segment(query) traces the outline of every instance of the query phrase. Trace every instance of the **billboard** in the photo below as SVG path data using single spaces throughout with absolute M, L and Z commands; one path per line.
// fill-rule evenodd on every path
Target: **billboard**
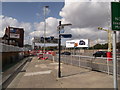
M 89 40 L 87 39 L 78 39 L 76 40 L 70 40 L 66 41 L 66 47 L 70 48 L 77 47 L 89 47 Z

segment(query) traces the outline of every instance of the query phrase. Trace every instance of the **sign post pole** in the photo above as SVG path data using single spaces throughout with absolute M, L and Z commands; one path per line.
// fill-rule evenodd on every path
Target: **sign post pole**
M 118 86 L 117 75 L 117 64 L 116 51 L 116 31 L 120 31 L 120 10 L 119 12 L 120 8 L 120 2 L 111 2 L 111 12 L 112 20 L 111 25 L 112 23 L 113 37 L 113 76 L 114 86 L 114 90 L 118 90 Z
M 116 31 L 113 31 L 113 75 L 114 85 L 114 89 L 117 90 L 118 90 L 118 86 L 117 77 L 117 65 L 116 52 Z
M 61 70 L 60 66 L 61 62 L 61 36 L 65 36 L 63 37 L 66 38 L 73 36 L 70 34 L 66 35 L 68 34 L 64 35 L 62 35 L 60 31 L 62 31 L 60 30 L 64 28 L 64 26 L 68 26 L 73 24 L 61 24 L 61 21 L 59 21 L 58 31 L 59 33 L 59 40 L 58 44 L 59 50 L 59 56 L 58 63 L 59 61 L 58 72 L 58 77 L 61 78 Z
M 58 44 L 59 50 L 59 61 L 58 59 L 59 63 L 58 72 L 58 76 L 60 79 L 61 75 L 60 65 L 61 61 L 60 63 L 61 55 L 61 40 L 60 31 L 60 27 L 59 29 L 59 44 L 58 42 L 59 46 Z M 61 21 L 59 21 L 59 26 L 61 26 Z

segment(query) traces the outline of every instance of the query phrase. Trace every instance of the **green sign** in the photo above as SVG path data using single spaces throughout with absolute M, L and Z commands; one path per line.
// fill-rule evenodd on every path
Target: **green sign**
M 112 30 L 116 31 L 120 31 L 120 2 L 111 2 L 111 7 L 112 21 L 111 25 L 112 23 Z

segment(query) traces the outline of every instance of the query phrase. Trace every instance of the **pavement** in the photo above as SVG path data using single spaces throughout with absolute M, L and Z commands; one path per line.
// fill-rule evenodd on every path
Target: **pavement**
M 112 75 L 108 75 L 105 73 L 98 72 L 89 70 L 89 69 L 82 68 L 70 65 L 68 65 L 61 63 L 61 73 L 62 77 L 60 78 L 58 78 L 58 63 L 50 60 L 38 60 L 37 57 L 33 57 L 30 63 L 29 61 L 9 85 L 8 88 L 113 88 L 113 77 Z

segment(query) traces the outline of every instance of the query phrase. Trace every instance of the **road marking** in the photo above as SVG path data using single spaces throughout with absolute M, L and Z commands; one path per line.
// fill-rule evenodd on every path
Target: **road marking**
M 58 65 L 60 63 L 50 63 L 50 65 Z M 63 64 L 62 62 L 61 64 Z
M 35 65 L 35 67 L 46 68 L 48 67 L 44 64 L 39 64 L 41 65 Z
M 55 69 L 58 69 L 58 66 L 56 66 Z M 59 67 L 62 69 L 64 67 Z
M 51 72 L 51 70 L 46 71 L 36 72 L 27 73 L 23 76 L 31 76 L 44 74 L 50 74 Z

